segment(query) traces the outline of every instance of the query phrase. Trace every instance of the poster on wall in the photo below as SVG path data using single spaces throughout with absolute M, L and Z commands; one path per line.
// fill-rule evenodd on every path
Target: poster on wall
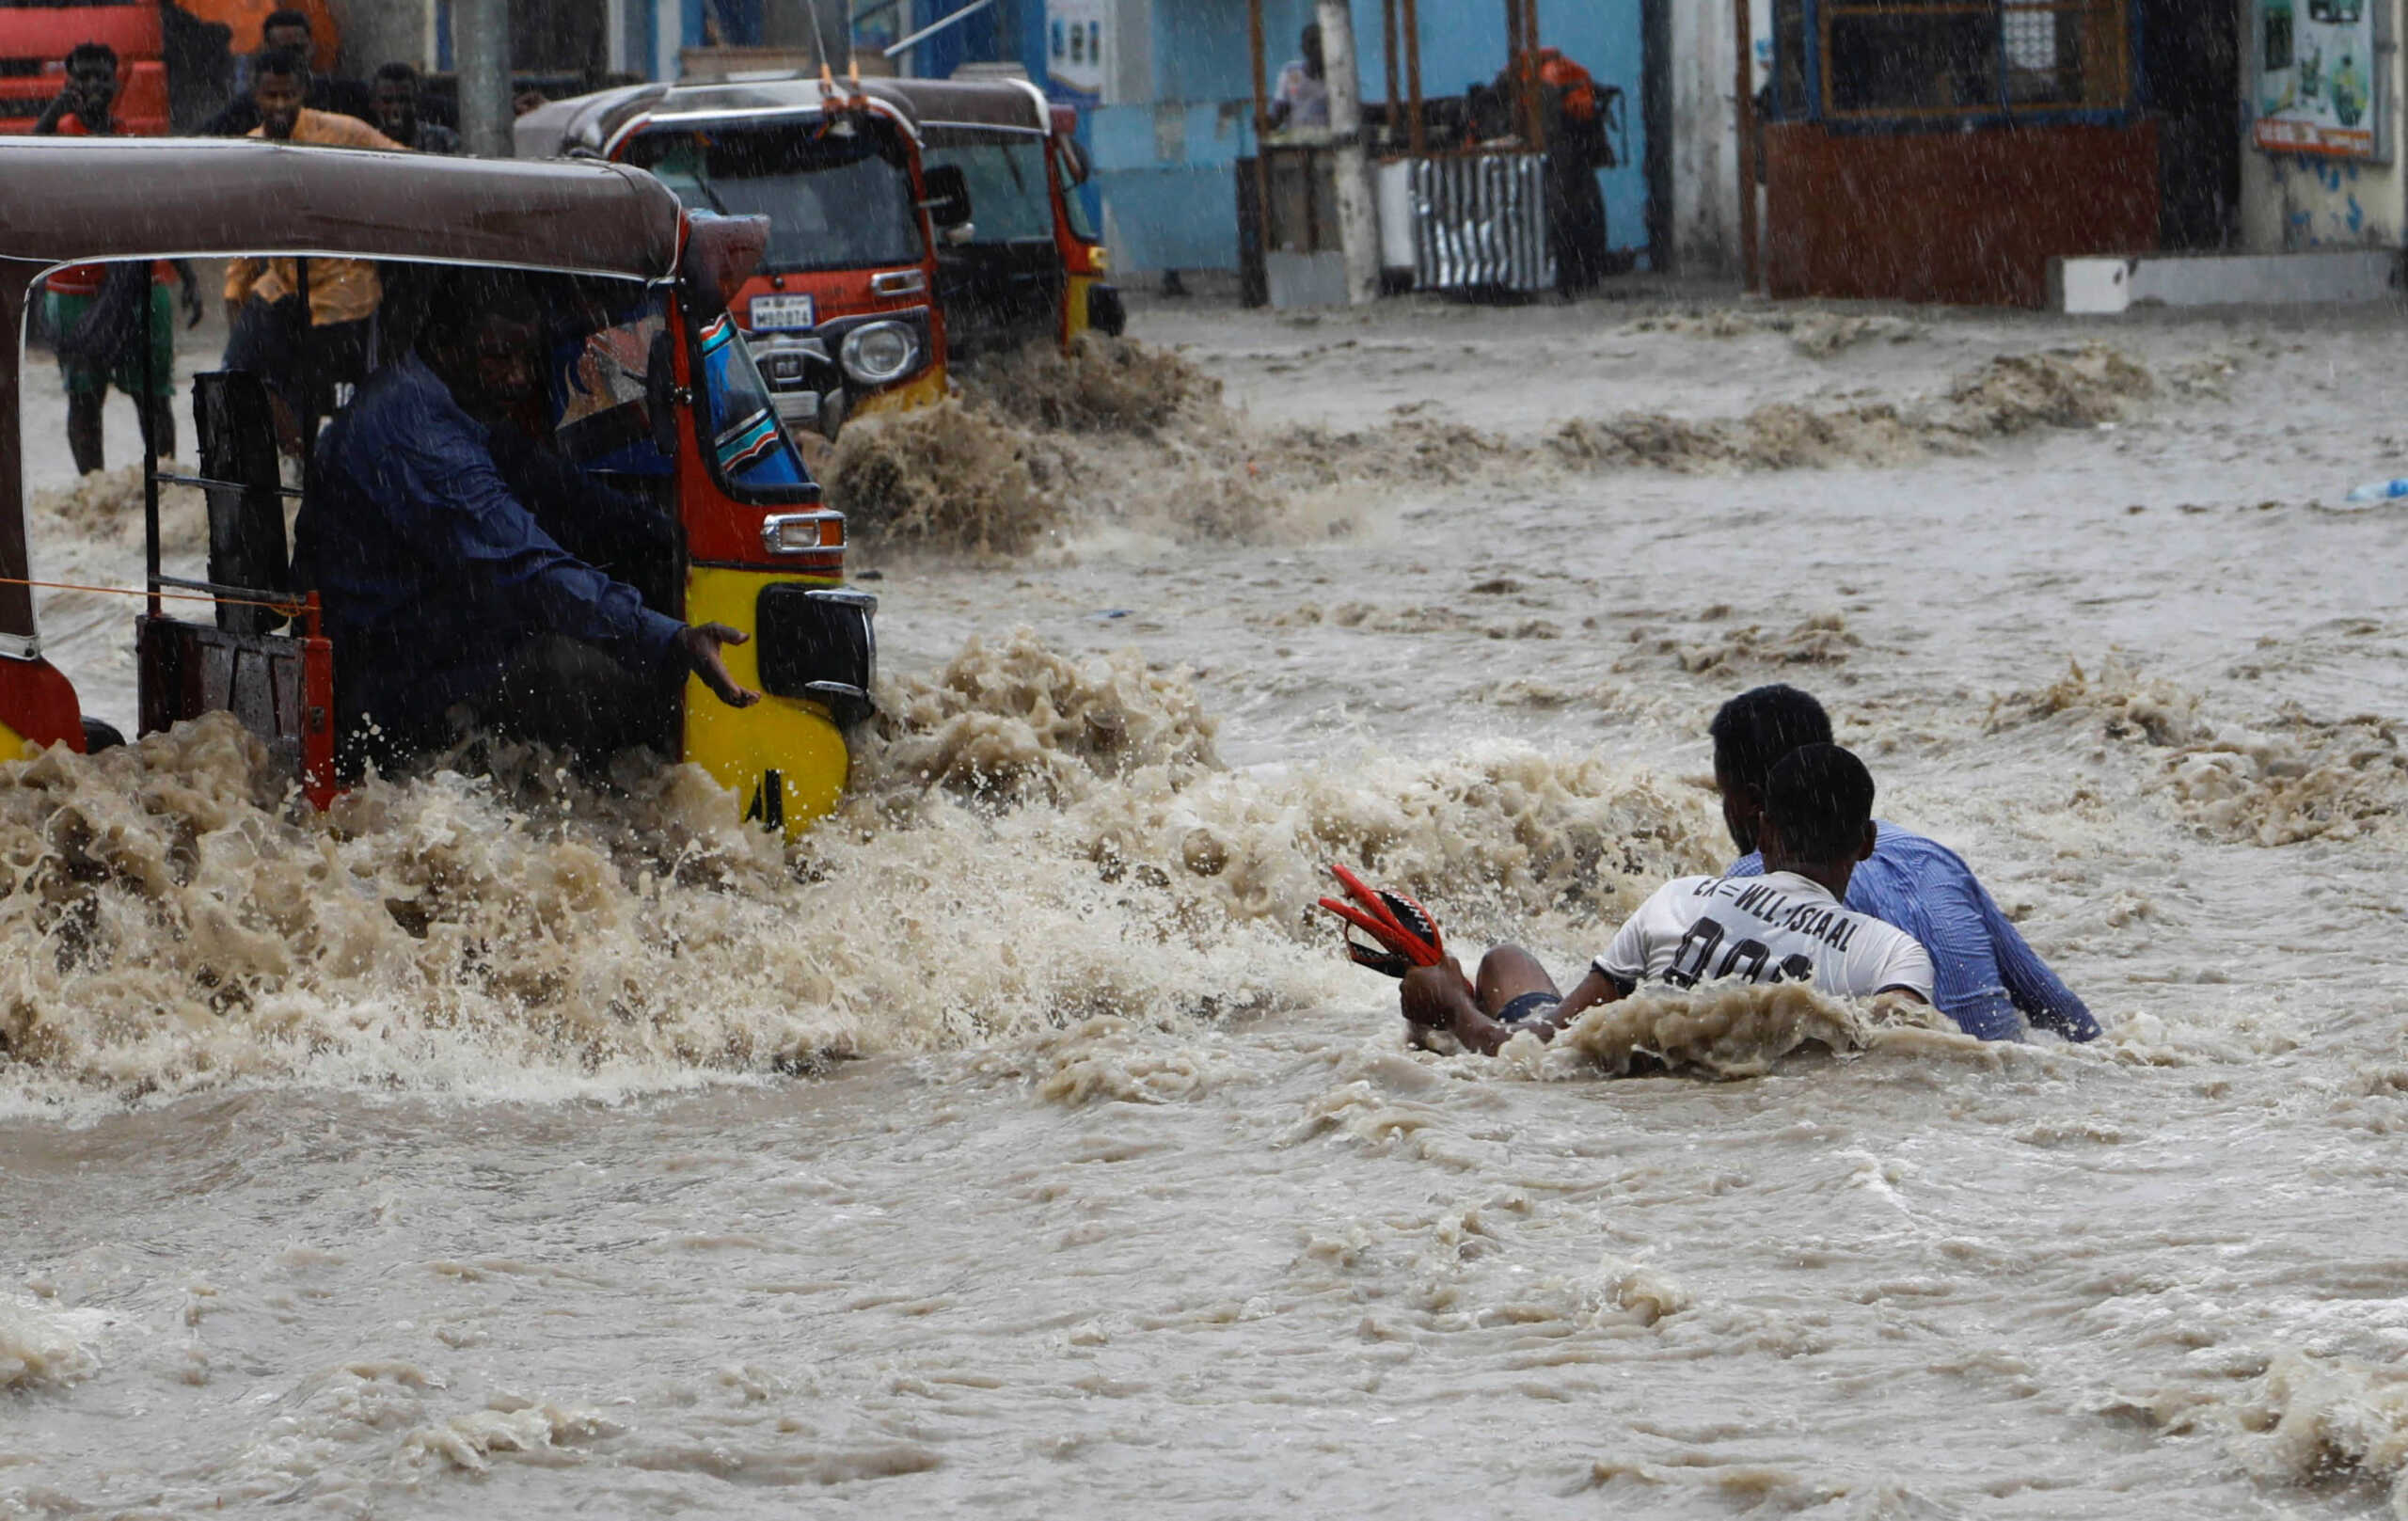
M 2389 55 L 2385 0 L 2256 0 L 2256 145 L 2266 151 L 2379 160 L 2388 158 L 2389 146 L 2383 104 Z
M 1055 91 L 1096 96 L 1102 94 L 1105 71 L 1104 49 L 1107 0 L 1046 0 L 1047 41 L 1047 71 Z

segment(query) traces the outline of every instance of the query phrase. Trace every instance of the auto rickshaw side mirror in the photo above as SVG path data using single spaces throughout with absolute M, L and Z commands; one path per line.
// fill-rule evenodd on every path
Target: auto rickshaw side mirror
M 687 235 L 680 264 L 681 284 L 705 319 L 723 312 L 767 251 L 770 220 L 765 215 L 725 216 L 689 211 L 687 217 Z
M 960 166 L 954 165 L 939 165 L 927 167 L 924 178 L 927 198 L 920 202 L 921 208 L 928 213 L 932 224 L 939 232 L 971 224 L 973 212 L 966 176 Z
M 674 341 L 667 329 L 655 334 L 649 348 L 646 372 L 646 410 L 654 444 L 661 454 L 673 461 L 678 451 L 677 401 L 674 375 Z

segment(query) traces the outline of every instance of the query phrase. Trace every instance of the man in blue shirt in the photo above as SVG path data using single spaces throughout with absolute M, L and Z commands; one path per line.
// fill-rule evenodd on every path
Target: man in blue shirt
M 672 526 L 642 504 L 611 493 L 530 440 L 514 420 L 541 404 L 540 293 L 524 277 L 499 274 L 457 278 L 432 306 L 414 353 L 374 373 L 319 441 L 317 483 L 296 521 L 295 562 L 303 584 L 319 590 L 336 656 L 337 707 L 347 764 L 394 764 L 445 745 L 465 726 L 562 745 L 593 764 L 631 744 L 670 742 L 676 693 L 689 672 L 735 707 L 759 701 L 730 675 L 718 650 L 748 636 L 721 623 L 689 626 L 647 607 L 640 591 L 571 553 L 560 541 L 673 544 Z
M 1874 854 L 1857 866 L 1847 884 L 1845 905 L 1907 931 L 1927 950 L 1937 973 L 1934 1003 L 1967 1033 L 1983 1039 L 2017 1039 L 2025 1020 L 2074 1041 L 2088 1041 L 2101 1033 L 2098 1022 L 2020 936 L 1961 859 L 1936 841 L 1878 820 Z M 1750 876 L 1764 871 L 1756 848 L 1767 776 L 1782 758 L 1803 746 L 1832 743 L 1829 716 L 1814 697 L 1786 684 L 1754 688 L 1725 704 L 1712 721 L 1716 778 L 1727 827 L 1743 856 L 1726 875 Z

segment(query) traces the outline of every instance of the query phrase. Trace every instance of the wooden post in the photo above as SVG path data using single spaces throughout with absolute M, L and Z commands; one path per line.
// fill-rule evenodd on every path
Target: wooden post
M 1420 68 L 1419 31 L 1418 21 L 1418 0 L 1402 0 L 1402 24 L 1404 33 L 1404 40 L 1408 98 L 1408 138 L 1412 154 L 1417 157 L 1424 156 L 1427 151 Z
M 1751 0 L 1734 0 L 1736 62 L 1735 91 L 1736 151 L 1739 201 L 1738 225 L 1742 257 L 1743 289 L 1751 293 L 1763 289 L 1756 177 L 1757 124 L 1755 116 Z
M 1268 89 L 1262 0 L 1248 0 L 1248 33 L 1255 109 L 1254 119 L 1259 151 L 1260 135 L 1268 130 Z
M 1391 146 L 1397 139 L 1399 98 L 1399 63 L 1397 53 L 1399 44 L 1398 0 L 1382 0 L 1384 54 L 1386 87 L 1386 139 Z
M 1248 30 L 1254 94 L 1255 163 L 1254 190 L 1257 205 L 1257 228 L 1267 301 L 1269 255 L 1273 246 L 1269 158 L 1265 136 L 1269 128 L 1267 66 L 1262 8 L 1262 0 L 1247 0 Z
M 1513 59 L 1518 71 L 1518 92 L 1523 139 L 1532 152 L 1544 152 L 1546 148 L 1536 54 L 1539 48 L 1536 8 L 1537 0 L 1519 0 L 1518 41 L 1513 46 Z

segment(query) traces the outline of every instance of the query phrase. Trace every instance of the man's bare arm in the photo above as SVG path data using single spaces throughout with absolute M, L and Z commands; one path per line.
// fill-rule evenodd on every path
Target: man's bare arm
M 1529 1033 L 1546 1042 L 1585 1010 L 1624 997 L 1623 986 L 1592 966 L 1581 982 L 1546 1015 L 1509 1024 L 1494 1019 L 1475 1003 L 1459 965 L 1450 958 L 1442 966 L 1417 969 L 1405 977 L 1401 995 L 1405 1019 L 1418 1026 L 1450 1031 L 1465 1047 L 1492 1055 L 1517 1034 Z

